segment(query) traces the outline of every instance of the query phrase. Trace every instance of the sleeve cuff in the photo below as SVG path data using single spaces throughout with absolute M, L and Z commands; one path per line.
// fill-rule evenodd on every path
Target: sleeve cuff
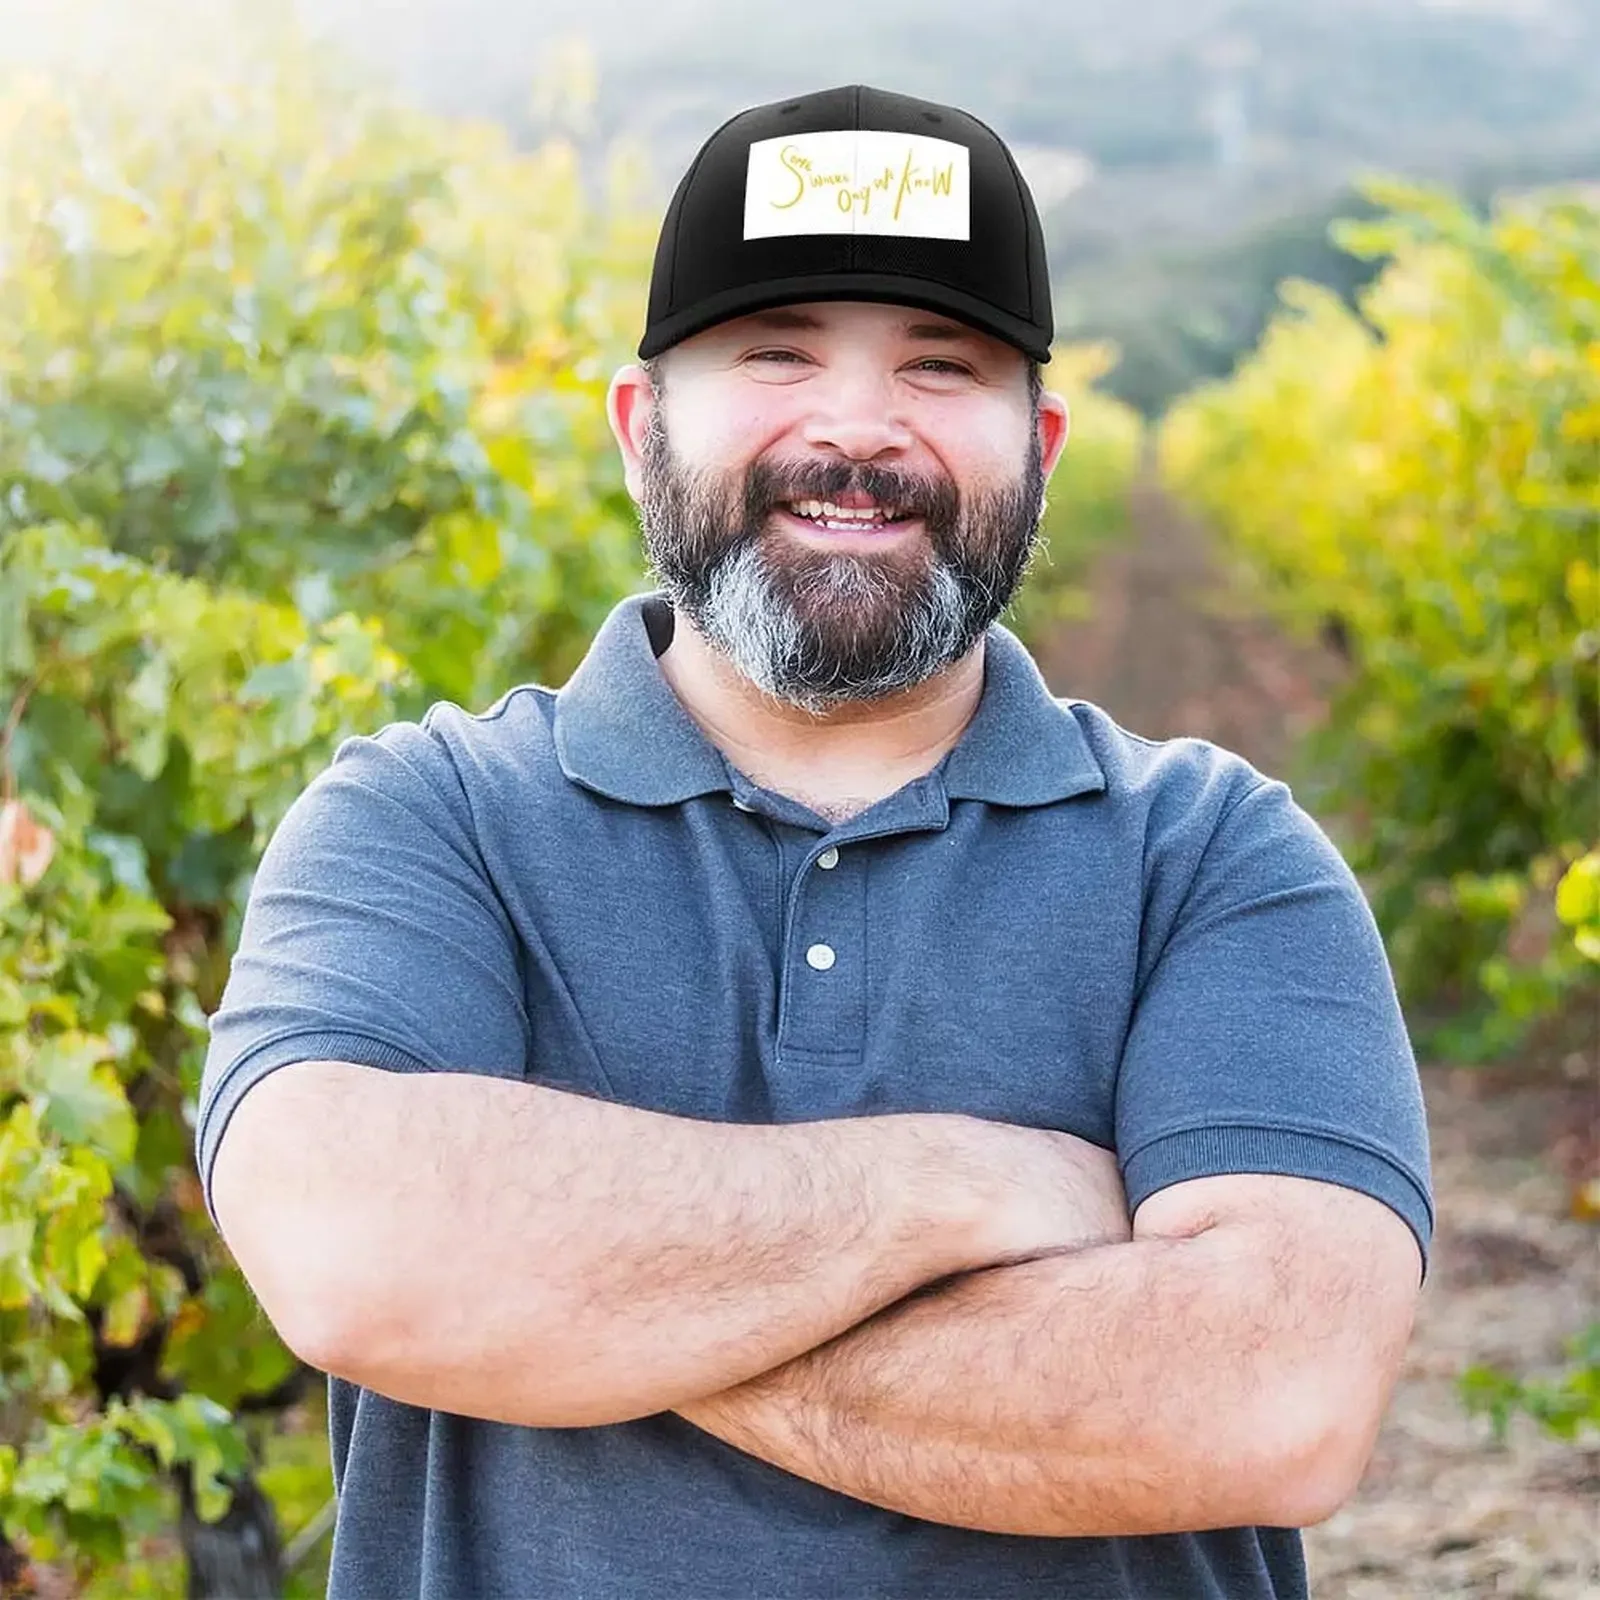
M 1123 1175 L 1130 1214 L 1152 1193 L 1187 1179 L 1245 1172 L 1270 1173 L 1329 1182 L 1367 1194 L 1389 1206 L 1410 1226 L 1422 1254 L 1422 1281 L 1426 1281 L 1434 1219 L 1433 1204 L 1426 1186 L 1387 1155 L 1328 1135 L 1274 1127 L 1225 1125 L 1197 1127 L 1164 1135 L 1142 1146 L 1124 1162 Z

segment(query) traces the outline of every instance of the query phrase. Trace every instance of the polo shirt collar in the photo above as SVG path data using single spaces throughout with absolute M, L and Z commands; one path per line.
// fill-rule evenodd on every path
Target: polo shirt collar
M 556 696 L 553 741 L 565 777 L 607 797 L 638 805 L 670 805 L 708 793 L 733 792 L 728 764 L 684 708 L 659 668 L 642 615 L 648 603 L 667 603 L 662 590 L 628 596 L 613 608 L 576 671 Z M 940 763 L 946 795 L 1014 806 L 1039 805 L 1106 788 L 1106 778 L 1074 715 L 1052 696 L 1029 652 L 1010 630 L 994 622 L 987 631 L 985 683 L 979 705 L 959 741 Z

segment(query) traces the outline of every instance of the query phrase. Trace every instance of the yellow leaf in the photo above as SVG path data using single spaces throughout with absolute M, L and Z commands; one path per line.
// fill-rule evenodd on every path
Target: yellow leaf
M 81 1299 L 87 1298 L 92 1291 L 107 1260 L 107 1256 L 102 1236 L 98 1231 L 87 1234 L 79 1240 L 75 1253 L 74 1265 L 75 1273 L 75 1293 Z
M 150 1300 L 146 1284 L 141 1280 L 130 1285 L 115 1296 L 107 1305 L 101 1335 L 103 1342 L 115 1347 L 127 1347 L 136 1342 L 146 1326 L 150 1311 Z

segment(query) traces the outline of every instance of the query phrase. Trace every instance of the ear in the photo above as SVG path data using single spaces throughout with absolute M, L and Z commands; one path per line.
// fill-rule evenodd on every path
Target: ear
M 660 402 L 644 368 L 636 363 L 630 363 L 616 371 L 608 391 L 606 406 L 607 418 L 622 457 L 626 488 L 637 503 L 640 497 L 642 486 L 642 452 L 652 410 Z
M 1065 446 L 1070 432 L 1070 413 L 1066 400 L 1060 394 L 1047 390 L 1041 394 L 1038 423 L 1041 451 L 1041 467 L 1046 480 L 1050 477 Z

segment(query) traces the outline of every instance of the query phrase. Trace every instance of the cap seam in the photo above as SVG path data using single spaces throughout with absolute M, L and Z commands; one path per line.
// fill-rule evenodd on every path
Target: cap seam
M 1033 248 L 1033 239 L 1028 237 L 1033 209 L 1028 198 L 1024 196 L 1021 174 L 1009 149 L 1002 140 L 1002 147 L 1012 171 L 1020 209 L 1024 220 L 1024 263 L 1028 289 L 1029 319 L 1039 319 L 1041 315 L 1040 307 L 1034 298 L 1035 287 L 1032 268 Z M 1039 225 L 1042 236 L 1042 221 Z M 1048 294 L 1048 283 L 1044 291 Z
M 684 202 L 692 195 L 696 172 L 721 135 L 735 123 L 750 114 L 752 108 L 745 108 L 729 117 L 705 140 L 680 184 L 678 192 Z M 682 207 L 680 203 L 677 216 L 673 220 L 672 248 L 668 271 L 667 295 L 668 315 L 678 308 L 676 300 L 676 276 L 682 230 Z M 746 164 L 748 169 L 748 149 L 746 150 Z
M 1007 143 L 991 128 L 980 121 L 996 142 L 1004 156 L 1012 175 L 1020 212 L 1024 223 L 1023 256 L 1028 295 L 1028 317 L 1030 321 L 1039 321 L 1039 313 L 1034 297 L 1034 284 L 1032 267 L 1033 241 L 1029 236 L 1029 224 L 1033 209 L 1030 203 L 1031 197 L 1024 194 L 1021 174 Z M 1042 219 L 1039 224 L 1042 237 Z
M 854 86 L 854 119 L 856 138 L 855 151 L 859 162 L 859 135 L 862 130 L 862 98 L 863 86 L 858 84 Z M 859 232 L 853 223 L 850 235 L 848 258 L 848 270 L 859 270 Z M 859 170 L 854 175 L 854 181 L 859 179 Z
M 962 108 L 955 108 L 991 139 L 1001 152 L 1013 177 L 1014 189 L 1024 226 L 1023 256 L 1027 297 L 1027 321 L 1035 322 L 1039 321 L 1034 298 L 1034 282 L 1032 266 L 1032 239 L 1028 237 L 1029 221 L 1034 209 L 1031 204 L 1031 195 L 1025 194 L 1022 177 L 1008 144 L 991 125 L 973 113 Z M 1039 224 L 1042 243 L 1042 219 Z

